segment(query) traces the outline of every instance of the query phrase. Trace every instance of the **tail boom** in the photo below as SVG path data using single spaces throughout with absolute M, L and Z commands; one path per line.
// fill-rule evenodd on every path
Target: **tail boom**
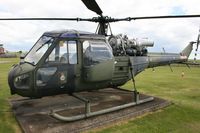
M 190 55 L 193 48 L 193 44 L 192 42 L 188 44 L 186 48 L 185 46 L 185 49 L 178 54 L 170 53 L 151 53 L 148 55 L 149 59 L 149 65 L 148 67 L 150 68 L 160 66 L 169 65 L 175 63 L 182 63 L 188 61 L 188 59 Z

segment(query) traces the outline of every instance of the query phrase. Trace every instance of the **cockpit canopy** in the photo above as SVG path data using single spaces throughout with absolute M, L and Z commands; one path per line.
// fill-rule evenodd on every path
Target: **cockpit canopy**
M 78 64 L 78 54 L 84 55 L 83 56 L 83 64 L 87 66 L 96 64 L 106 60 L 113 59 L 113 56 L 112 49 L 108 43 L 107 42 L 104 36 L 100 36 L 95 34 L 85 32 L 71 31 L 67 31 L 63 32 L 63 30 L 61 33 L 57 32 L 50 32 L 44 33 L 44 35 L 40 38 L 29 52 L 24 59 L 24 61 L 30 63 L 28 64 L 37 65 L 37 64 L 49 49 L 50 50 L 51 50 L 50 54 L 49 54 L 45 57 L 46 62 L 53 62 L 71 64 Z M 82 53 L 78 53 L 78 45 L 80 45 L 81 49 L 82 49 Z

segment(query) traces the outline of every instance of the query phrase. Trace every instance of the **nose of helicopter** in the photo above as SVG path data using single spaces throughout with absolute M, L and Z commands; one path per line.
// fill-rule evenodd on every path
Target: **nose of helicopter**
M 8 83 L 10 88 L 11 94 L 18 94 L 26 96 L 30 93 L 31 89 L 30 91 L 31 86 L 30 81 L 30 73 L 34 68 L 34 67 L 28 64 L 16 64 L 18 65 L 13 65 L 13 66 L 9 72 L 8 75 Z
M 17 70 L 16 66 L 17 68 L 17 65 L 14 65 L 11 69 L 8 74 L 8 84 L 10 88 L 11 94 L 15 94 L 16 92 L 15 91 L 16 89 L 14 85 L 14 80 L 15 74 Z

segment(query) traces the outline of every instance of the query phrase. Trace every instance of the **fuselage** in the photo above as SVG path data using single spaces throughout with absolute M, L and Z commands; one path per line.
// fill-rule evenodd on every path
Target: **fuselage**
M 54 95 L 62 93 L 70 93 L 84 91 L 88 91 L 110 87 L 116 87 L 124 84 L 132 78 L 131 71 L 134 77 L 135 76 L 144 70 L 144 69 L 174 63 L 178 63 L 186 61 L 188 57 L 185 53 L 175 54 L 162 53 L 138 55 L 114 55 L 113 50 L 105 36 L 72 30 L 70 31 L 46 32 L 42 36 L 19 64 L 13 66 L 10 71 L 8 78 L 9 85 L 11 90 L 11 94 L 18 94 L 27 97 L 41 97 L 49 95 Z

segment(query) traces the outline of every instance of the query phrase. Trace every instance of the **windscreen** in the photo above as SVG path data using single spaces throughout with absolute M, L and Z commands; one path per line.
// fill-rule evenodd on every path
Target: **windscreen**
M 29 52 L 24 59 L 24 61 L 30 63 L 34 65 L 36 65 L 42 57 L 46 52 L 51 45 L 54 39 L 52 38 L 54 37 L 42 36 L 33 47 Z

